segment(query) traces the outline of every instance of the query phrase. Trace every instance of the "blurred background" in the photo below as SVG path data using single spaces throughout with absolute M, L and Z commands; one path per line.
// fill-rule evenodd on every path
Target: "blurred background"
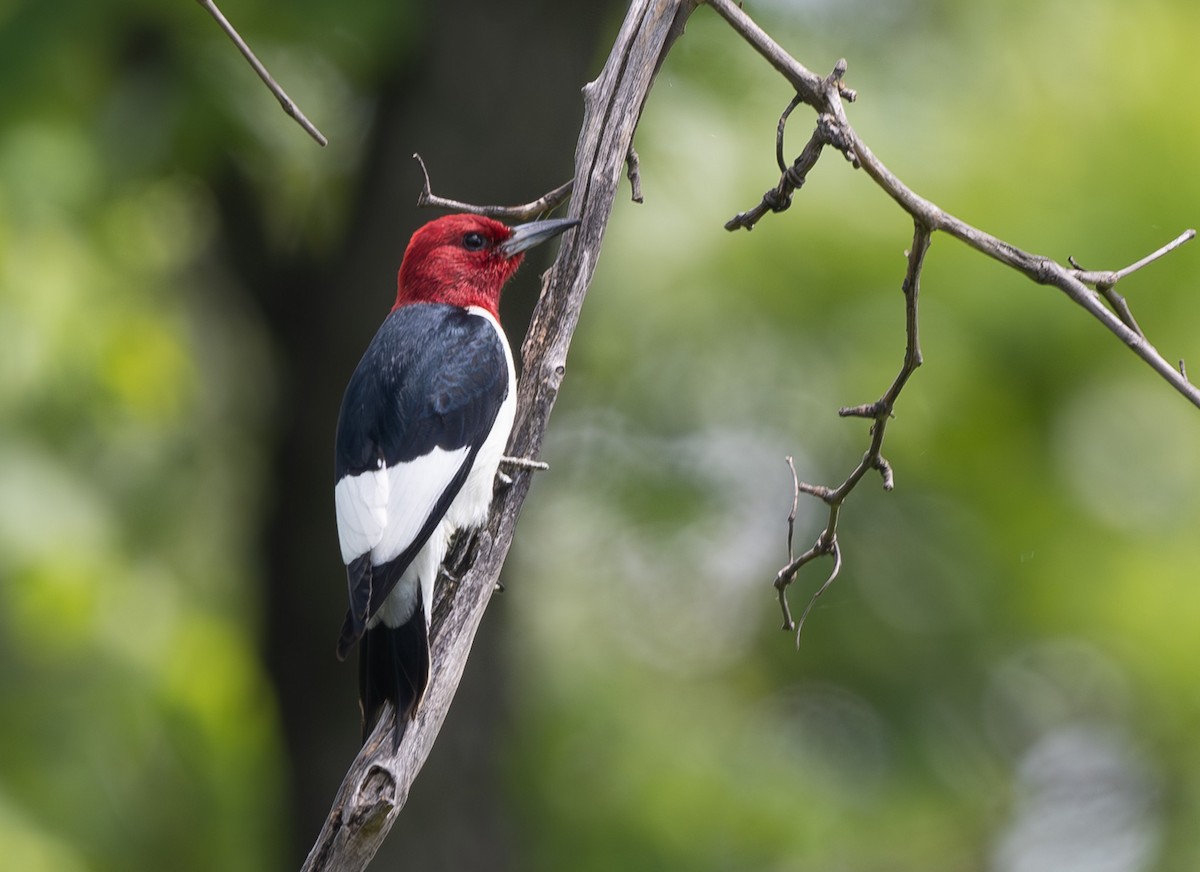
M 536 483 L 449 721 L 375 867 L 483 870 L 1192 870 L 1200 867 L 1200 535 L 1200 414 L 1066 299 L 937 236 L 923 281 L 923 366 L 902 397 L 886 448 L 898 485 L 890 495 L 868 478 L 848 503 L 840 532 L 846 566 L 811 615 L 799 652 L 780 624 L 771 578 L 786 558 L 787 454 L 807 481 L 840 482 L 867 446 L 866 424 L 837 418 L 837 407 L 875 400 L 897 372 L 903 347 L 901 282 L 912 225 L 869 180 L 829 153 L 789 211 L 735 236 L 721 226 L 775 183 L 774 128 L 789 91 L 710 10 L 698 9 L 660 74 L 637 137 L 646 204 L 616 204 Z M 331 499 L 333 429 L 342 387 L 393 298 L 395 267 L 420 214 L 414 150 L 426 157 L 437 193 L 478 202 L 526 202 L 570 176 L 582 85 L 599 71 L 624 11 L 621 3 L 226 2 L 225 11 L 331 144 L 322 151 L 285 115 L 206 14 L 192 2 L 0 2 L 0 831 L 4 867 L 31 871 L 298 869 L 359 744 L 354 666 L 332 656 L 345 598 Z M 747 10 L 801 61 L 822 74 L 846 56 L 854 125 L 887 165 L 923 196 L 1016 245 L 1090 268 L 1121 268 L 1200 222 L 1199 6 L 1189 0 L 1007 3 L 757 0 Z M 1200 362 L 1200 248 L 1187 247 L 1120 285 L 1145 329 L 1167 358 Z M 539 252 L 507 294 L 503 318 L 518 345 L 548 252 Z M 806 548 L 824 520 L 817 504 L 801 502 L 796 545 Z M 791 594 L 798 612 L 828 569 L 806 568 Z M 811 132 L 812 116 L 798 109 L 788 134 L 789 159 Z

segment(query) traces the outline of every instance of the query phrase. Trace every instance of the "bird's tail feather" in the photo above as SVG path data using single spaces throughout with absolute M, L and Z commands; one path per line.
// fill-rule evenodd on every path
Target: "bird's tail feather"
M 360 642 L 360 667 L 359 671 L 360 701 L 363 715 L 362 739 L 365 744 L 379 717 L 385 702 L 392 702 L 396 715 L 394 749 L 398 747 L 409 721 L 413 718 L 427 686 L 429 677 L 428 632 L 423 608 L 419 605 L 407 622 L 397 627 L 389 627 L 381 622 L 366 631 Z

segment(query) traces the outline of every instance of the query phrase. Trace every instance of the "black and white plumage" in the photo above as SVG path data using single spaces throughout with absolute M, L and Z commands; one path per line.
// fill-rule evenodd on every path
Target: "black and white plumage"
M 421 699 L 428 677 L 427 634 L 435 579 L 453 532 L 486 522 L 495 476 L 515 412 L 515 374 L 511 352 L 495 318 L 483 309 L 420 302 L 398 308 L 388 316 L 353 375 L 345 395 L 337 431 L 335 503 L 343 561 L 347 564 L 351 605 L 337 646 L 340 658 L 365 634 L 359 688 L 366 724 L 372 723 L 382 701 L 398 690 L 400 714 L 408 716 Z
M 337 646 L 338 658 L 345 658 L 356 642 L 360 645 L 359 680 L 364 742 L 387 701 L 395 706 L 397 745 L 409 720 L 415 716 L 429 680 L 429 630 L 435 581 L 454 532 L 486 523 L 498 466 L 512 427 L 515 410 L 516 383 L 512 352 L 496 315 L 501 287 L 519 264 L 522 250 L 577 223 L 569 221 L 543 221 L 511 228 L 483 217 L 458 215 L 432 221 L 415 234 L 400 269 L 396 305 L 374 337 L 353 374 L 344 395 L 336 432 L 334 492 L 338 535 L 347 574 L 350 605 Z

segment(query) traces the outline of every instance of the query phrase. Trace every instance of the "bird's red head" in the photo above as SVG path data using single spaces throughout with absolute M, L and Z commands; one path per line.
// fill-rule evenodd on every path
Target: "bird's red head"
M 532 222 L 511 228 L 498 221 L 480 215 L 456 214 L 436 219 L 419 228 L 409 242 L 398 275 L 398 289 L 394 309 L 407 304 L 422 302 L 441 302 L 464 307 L 479 306 L 497 316 L 502 287 L 519 267 L 526 249 L 560 233 L 579 222 L 557 220 Z

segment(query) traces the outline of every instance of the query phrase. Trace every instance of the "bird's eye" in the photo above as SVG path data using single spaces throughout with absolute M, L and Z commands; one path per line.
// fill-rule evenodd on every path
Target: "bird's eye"
M 481 234 L 477 232 L 471 232 L 464 235 L 462 240 L 462 244 L 464 248 L 470 251 L 477 251 L 483 249 L 487 244 L 486 238 Z

